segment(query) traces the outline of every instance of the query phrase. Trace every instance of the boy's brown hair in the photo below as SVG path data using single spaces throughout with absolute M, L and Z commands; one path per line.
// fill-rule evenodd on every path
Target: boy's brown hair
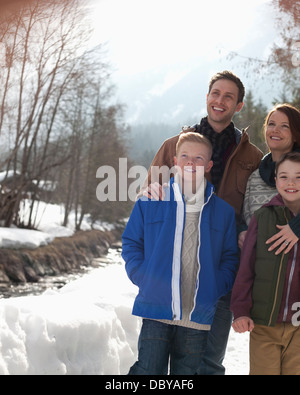
M 280 157 L 280 159 L 276 162 L 275 169 L 275 175 L 277 175 L 278 169 L 280 165 L 284 162 L 288 160 L 296 163 L 300 163 L 300 152 L 296 151 L 292 151 L 292 152 L 287 153 Z
M 210 153 L 210 157 L 211 159 L 213 149 L 211 144 L 209 140 L 204 136 L 199 133 L 193 132 L 184 132 L 180 134 L 180 135 L 176 145 L 176 156 L 179 151 L 180 148 L 183 143 L 188 142 L 199 143 L 205 145 L 209 149 Z

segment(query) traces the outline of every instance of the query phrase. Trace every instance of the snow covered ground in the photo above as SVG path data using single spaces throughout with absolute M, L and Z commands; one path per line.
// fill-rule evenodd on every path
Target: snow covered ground
M 62 206 L 51 204 L 47 204 L 43 202 L 39 202 L 35 209 L 36 226 L 37 231 L 25 229 L 0 227 L 0 248 L 26 248 L 33 249 L 51 243 L 55 237 L 68 237 L 74 235 L 74 213 L 70 213 L 68 227 L 61 226 L 64 216 L 64 210 Z M 30 200 L 23 200 L 20 209 L 20 220 L 27 224 L 27 220 L 30 209 Z M 99 222 L 93 225 L 93 229 L 102 230 L 108 230 L 112 229 L 113 225 L 103 222 Z M 88 215 L 86 215 L 83 220 L 81 228 L 83 230 L 90 230 L 91 226 Z
M 126 279 L 121 265 L 113 265 L 108 267 L 97 269 L 81 278 L 66 285 L 58 291 L 49 290 L 38 296 L 30 296 L 0 300 L 0 374 L 34 374 L 39 375 L 50 374 L 55 375 L 74 374 L 78 375 L 87 374 L 124 374 L 134 359 L 134 350 L 136 346 L 136 338 L 140 324 L 139 320 L 131 317 L 131 307 L 134 291 Z
M 37 296 L 12 297 L 7 299 L 0 299 L 0 375 L 82 375 L 86 374 L 109 375 L 125 375 L 136 359 L 138 335 L 141 323 L 140 319 L 131 315 L 132 307 L 137 288 L 128 280 L 120 253 L 112 249 L 107 257 L 113 264 L 92 270 L 78 279 L 72 281 L 58 290 L 50 289 Z M 47 226 L 47 230 L 41 238 L 42 232 L 0 228 L 0 238 L 3 246 L 23 245 L 25 240 L 36 246 L 50 241 L 54 236 L 73 231 L 60 228 L 60 209 L 55 206 L 43 207 L 45 215 L 40 222 L 40 229 Z M 232 329 L 225 359 L 226 374 L 231 375 L 248 375 L 248 334 L 235 334 Z
M 129 281 L 125 272 L 124 265 L 116 252 L 112 251 L 111 259 L 115 262 L 119 259 L 118 263 L 95 269 L 76 280 L 69 283 L 59 290 L 48 290 L 41 295 L 4 299 L 0 300 L 0 374 L 21 375 L 63 375 L 67 374 L 80 375 L 88 374 L 107 375 L 118 375 L 126 374 L 136 358 L 138 336 L 141 323 L 140 319 L 131 315 L 132 304 L 136 293 L 136 287 Z M 231 375 L 248 375 L 248 335 L 237 334 L 231 331 L 225 362 L 226 374 Z

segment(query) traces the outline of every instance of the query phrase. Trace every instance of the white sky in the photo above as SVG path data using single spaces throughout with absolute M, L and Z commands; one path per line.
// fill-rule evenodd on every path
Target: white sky
M 93 7 L 92 18 L 95 22 L 95 42 L 108 42 L 110 60 L 121 74 L 129 75 L 157 68 L 166 65 L 189 62 L 192 64 L 199 55 L 206 56 L 212 59 L 230 51 L 238 51 L 247 42 L 260 39 L 267 28 L 263 21 L 266 14 L 266 8 L 260 8 L 271 0 L 253 0 L 249 1 L 233 0 L 216 0 L 212 1 L 184 0 L 91 0 Z M 268 14 L 272 11 L 268 8 Z

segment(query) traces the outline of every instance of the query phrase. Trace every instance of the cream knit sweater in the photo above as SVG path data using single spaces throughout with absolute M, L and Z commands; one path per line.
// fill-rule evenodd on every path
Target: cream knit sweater
M 210 325 L 199 324 L 190 320 L 190 315 L 194 307 L 194 301 L 196 291 L 198 270 L 198 258 L 197 260 L 199 241 L 199 216 L 204 203 L 204 193 L 206 184 L 206 180 L 204 179 L 196 194 L 191 197 L 184 196 L 186 210 L 185 225 L 183 238 L 181 266 L 181 286 L 182 308 L 182 320 L 158 320 L 161 322 L 173 325 L 177 325 L 199 330 L 210 330 Z M 179 181 L 175 175 L 175 182 Z

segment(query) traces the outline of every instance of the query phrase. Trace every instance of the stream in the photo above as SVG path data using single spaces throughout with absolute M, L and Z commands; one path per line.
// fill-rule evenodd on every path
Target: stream
M 101 267 L 104 267 L 109 264 L 122 264 L 121 248 L 110 248 L 105 256 L 98 258 L 93 259 L 93 265 L 89 266 L 82 266 L 79 271 L 71 273 L 62 274 L 57 276 L 45 276 L 40 279 L 39 282 L 31 283 L 19 284 L 7 286 L 0 286 L 0 299 L 3 298 L 17 297 L 33 295 L 39 295 L 48 289 L 58 290 L 68 283 L 76 280 L 86 274 L 92 272 L 92 271 Z

